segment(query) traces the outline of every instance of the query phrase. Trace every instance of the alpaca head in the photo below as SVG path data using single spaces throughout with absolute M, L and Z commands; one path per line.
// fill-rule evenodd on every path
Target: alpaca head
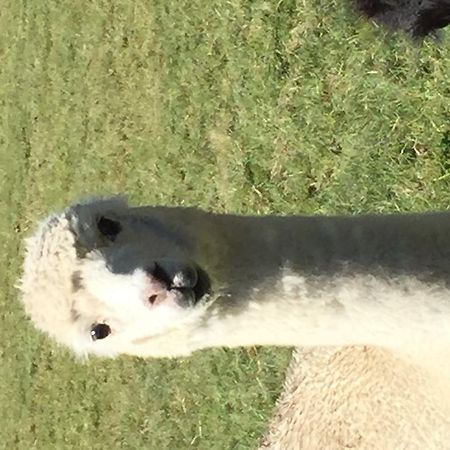
M 199 314 L 205 302 L 209 288 L 208 276 L 190 257 L 190 247 L 185 235 L 150 215 L 140 218 L 129 214 L 130 209 L 121 198 L 95 200 L 71 206 L 62 213 L 49 217 L 27 241 L 23 275 L 19 286 L 26 311 L 36 326 L 80 354 L 96 354 L 110 356 L 120 353 L 141 354 L 136 348 L 141 341 L 169 333 Z

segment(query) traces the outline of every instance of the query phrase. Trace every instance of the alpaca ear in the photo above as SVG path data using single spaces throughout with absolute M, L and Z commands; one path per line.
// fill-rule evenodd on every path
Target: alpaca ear
M 103 246 L 109 241 L 113 241 L 121 229 L 120 222 L 116 219 L 128 209 L 128 205 L 126 199 L 119 196 L 106 198 L 94 198 L 74 204 L 68 207 L 65 214 L 76 237 L 77 245 L 77 251 L 84 253 L 93 249 Z

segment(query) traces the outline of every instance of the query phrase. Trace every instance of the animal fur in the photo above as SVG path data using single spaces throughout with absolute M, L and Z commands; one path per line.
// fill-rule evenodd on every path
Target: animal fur
M 420 366 L 407 362 L 393 353 L 380 348 L 363 346 L 338 347 L 298 348 L 289 367 L 284 388 L 259 450 L 343 450 L 347 449 L 370 450 L 448 450 L 450 446 L 450 429 L 449 384 L 446 375 L 434 377 Z
M 358 10 L 367 17 L 373 19 L 380 24 L 385 26 L 392 30 L 401 30 L 407 32 L 415 38 L 422 38 L 428 35 L 433 34 L 438 30 L 447 26 L 450 22 L 450 0 L 356 0 Z
M 129 207 L 124 200 L 113 198 L 75 204 L 45 220 L 27 241 L 21 288 L 24 307 L 36 326 L 80 355 L 92 354 L 112 357 L 123 353 L 147 357 L 173 357 L 187 355 L 204 348 L 258 345 L 301 346 L 288 378 L 285 394 L 280 400 L 278 414 L 271 426 L 264 445 L 274 449 L 409 448 L 445 449 L 450 447 L 450 213 L 339 217 L 250 217 L 213 214 L 190 208 Z

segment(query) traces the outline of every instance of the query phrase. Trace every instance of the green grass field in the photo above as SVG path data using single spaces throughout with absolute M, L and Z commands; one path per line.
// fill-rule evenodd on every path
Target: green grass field
M 254 349 L 206 351 L 187 359 L 158 361 L 126 358 L 80 362 L 35 331 L 25 319 L 13 285 L 20 274 L 22 238 L 30 233 L 36 220 L 78 198 L 92 193 L 126 192 L 131 202 L 194 205 L 217 211 L 249 213 L 320 213 L 448 209 L 450 186 L 450 34 L 448 29 L 440 46 L 428 41 L 420 48 L 401 36 L 388 36 L 369 23 L 354 19 L 342 1 L 152 0 L 148 1 L 96 0 L 85 2 L 46 0 L 3 0 L 0 10 L 0 207 L 1 258 L 0 278 L 0 449 L 255 449 L 279 392 L 290 353 L 288 349 Z

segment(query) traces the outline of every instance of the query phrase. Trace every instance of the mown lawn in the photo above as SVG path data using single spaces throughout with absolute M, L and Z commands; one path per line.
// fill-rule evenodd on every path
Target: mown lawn
M 0 10 L 0 243 L 0 447 L 7 449 L 255 449 L 278 394 L 289 357 L 289 349 L 210 350 L 183 360 L 143 360 L 132 358 L 80 362 L 36 332 L 24 318 L 14 285 L 20 273 L 22 238 L 30 232 L 36 220 L 78 198 L 94 193 L 126 192 L 131 202 L 194 205 L 217 211 L 252 213 L 316 213 L 448 209 L 450 185 L 450 34 L 448 29 L 440 46 L 428 41 L 420 48 L 401 36 L 388 36 L 374 26 L 355 19 L 342 1 L 184 0 L 94 0 L 83 2 L 60 0 L 3 0 Z

